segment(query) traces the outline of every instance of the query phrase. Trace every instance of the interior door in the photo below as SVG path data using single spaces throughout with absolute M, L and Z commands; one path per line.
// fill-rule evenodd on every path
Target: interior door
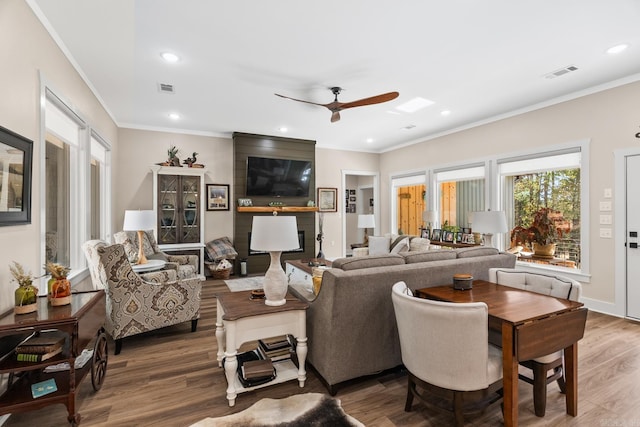
M 625 231 L 626 251 L 626 278 L 627 300 L 627 316 L 640 320 L 640 248 L 638 247 L 640 240 L 638 237 L 640 232 L 640 188 L 638 184 L 640 181 L 640 155 L 636 155 L 626 157 L 626 223 Z

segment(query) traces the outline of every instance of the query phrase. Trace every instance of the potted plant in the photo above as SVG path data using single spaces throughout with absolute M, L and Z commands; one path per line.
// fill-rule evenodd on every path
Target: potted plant
M 68 273 L 70 272 L 70 268 L 57 263 L 47 262 L 44 269 L 51 275 L 51 277 L 48 282 L 48 298 L 51 305 L 54 306 L 66 305 L 71 303 L 71 288 L 69 280 L 67 278 Z
M 37 310 L 37 297 L 38 289 L 33 284 L 34 277 L 31 273 L 25 271 L 21 264 L 20 264 L 13 260 L 13 266 L 10 266 L 10 271 L 14 281 L 19 285 L 15 292 L 15 305 L 14 310 L 15 314 L 24 314 L 31 313 Z
M 554 256 L 556 243 L 564 234 L 570 230 L 570 224 L 565 221 L 561 212 L 544 207 L 538 210 L 534 216 L 532 224 L 527 228 L 519 226 L 514 228 L 511 232 L 511 240 L 513 245 L 521 244 L 525 246 L 531 246 L 535 255 L 542 257 L 551 258 Z

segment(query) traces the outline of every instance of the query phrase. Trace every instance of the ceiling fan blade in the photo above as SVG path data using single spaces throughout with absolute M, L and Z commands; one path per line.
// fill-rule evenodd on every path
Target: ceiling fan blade
M 326 104 L 322 104 L 304 100 L 297 99 L 283 95 L 275 93 L 275 95 L 283 98 L 291 100 L 305 103 L 314 105 L 326 107 L 328 105 Z
M 340 115 L 339 111 L 333 111 L 331 118 L 331 122 L 333 123 L 339 121 L 340 119 Z
M 340 105 L 340 109 L 344 109 L 375 104 L 391 101 L 399 96 L 399 92 L 391 92 L 351 102 L 343 103 Z

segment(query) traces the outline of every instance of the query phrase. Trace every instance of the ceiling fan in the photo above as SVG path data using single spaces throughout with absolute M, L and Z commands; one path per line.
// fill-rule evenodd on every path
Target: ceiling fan
M 331 87 L 330 89 L 335 97 L 333 102 L 325 104 L 317 103 L 293 98 L 279 94 L 274 94 L 280 97 L 300 102 L 326 107 L 332 112 L 331 121 L 332 123 L 340 120 L 340 111 L 350 108 L 363 106 L 381 103 L 393 100 L 399 96 L 399 92 L 390 92 L 362 99 L 356 101 L 343 103 L 338 101 L 337 97 L 343 89 L 339 87 Z

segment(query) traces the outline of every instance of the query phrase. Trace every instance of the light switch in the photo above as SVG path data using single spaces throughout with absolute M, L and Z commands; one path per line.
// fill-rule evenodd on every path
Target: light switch
M 599 221 L 601 225 L 611 225 L 612 223 L 612 215 L 608 214 L 601 214 L 600 217 L 600 221 Z
M 605 188 L 604 191 L 604 198 L 611 198 L 612 196 L 612 189 L 610 188 Z
M 600 211 L 607 212 L 605 211 L 610 211 L 612 210 L 612 206 L 611 201 L 600 201 L 599 205 Z
M 611 228 L 600 228 L 599 230 L 599 234 L 601 238 L 611 238 L 612 236 L 612 232 Z

